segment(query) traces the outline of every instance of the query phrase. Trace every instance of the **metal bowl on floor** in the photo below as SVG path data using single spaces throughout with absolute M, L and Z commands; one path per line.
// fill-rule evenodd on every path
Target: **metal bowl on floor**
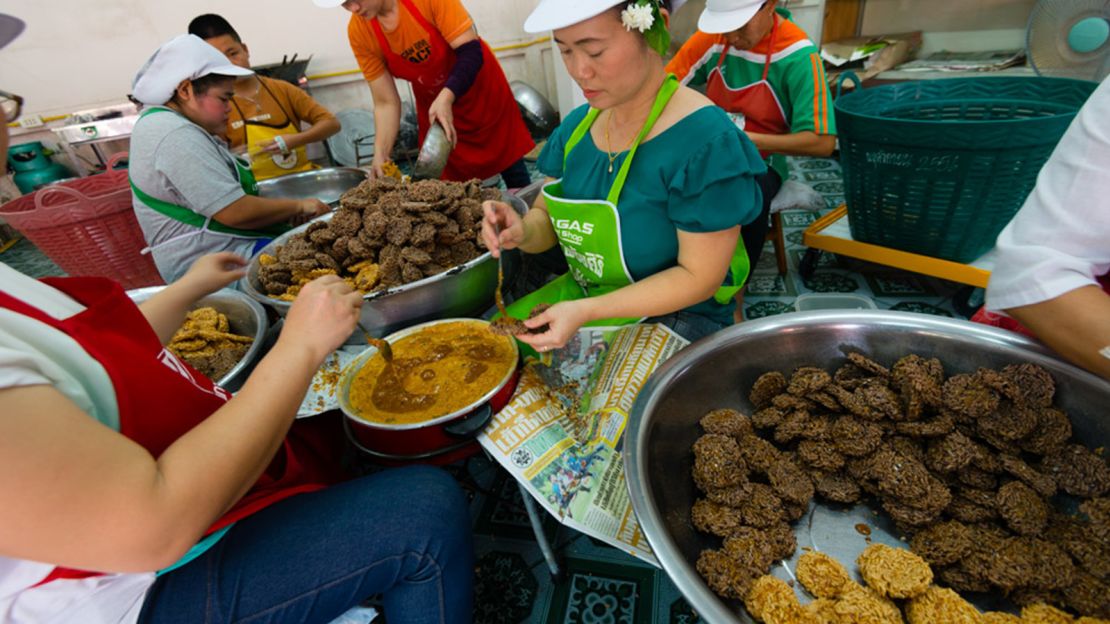
M 233 289 L 225 288 L 200 299 L 192 308 L 210 307 L 225 315 L 228 319 L 230 331 L 236 334 L 250 336 L 253 340 L 245 354 L 225 375 L 215 381 L 220 386 L 230 391 L 236 391 L 241 387 L 257 359 L 261 357 L 266 334 L 270 326 L 266 312 L 262 305 L 243 293 Z M 167 286 L 154 286 L 130 290 L 126 294 L 137 304 L 142 304 Z
M 335 207 L 344 192 L 361 184 L 370 175 L 365 170 L 349 167 L 335 167 L 320 169 L 271 178 L 258 183 L 260 196 L 269 198 L 300 199 L 316 198 L 325 203 Z
M 487 310 L 493 305 L 498 273 L 497 262 L 488 251 L 465 263 L 438 274 L 393 288 L 364 295 L 360 322 L 371 334 L 380 337 L 419 323 L 445 318 L 473 317 Z M 310 223 L 296 228 L 276 238 L 251 259 L 245 277 L 238 283 L 241 290 L 255 300 L 274 309 L 283 318 L 287 313 L 293 302 L 276 299 L 265 294 L 259 281 L 259 255 L 265 254 L 273 255 L 278 247 L 309 227 Z M 522 215 L 528 207 L 517 197 L 504 193 L 503 200 L 511 205 Z M 348 344 L 366 344 L 362 331 L 356 331 L 348 340 Z M 327 214 L 315 220 L 330 220 L 334 214 Z
M 909 353 L 941 359 L 947 375 L 1026 362 L 1046 367 L 1056 381 L 1055 404 L 1072 418 L 1073 438 L 1092 448 L 1110 444 L 1110 419 L 1105 419 L 1105 406 L 1110 404 L 1110 383 L 1057 358 L 1041 345 L 1016 334 L 963 321 L 910 313 L 853 310 L 794 313 L 738 324 L 696 342 L 665 362 L 647 381 L 632 409 L 624 443 L 624 462 L 631 499 L 640 525 L 662 566 L 697 613 L 710 624 L 752 622 L 738 602 L 725 601 L 711 591 L 694 567 L 701 550 L 720 548 L 720 540 L 697 532 L 690 521 L 691 506 L 699 496 L 691 477 L 693 443 L 701 433 L 698 420 L 712 408 L 734 408 L 751 415 L 753 409 L 747 394 L 758 376 L 773 369 L 788 375 L 796 367 L 810 365 L 831 370 L 846 361 L 846 351 L 859 351 L 886 365 Z M 861 523 L 870 529 L 869 541 L 906 547 L 893 523 L 865 505 L 846 507 L 822 502 L 811 505 L 805 517 L 793 524 L 799 546 L 792 558 L 776 564 L 771 573 L 790 581 L 803 548 L 819 550 L 841 561 L 848 569 L 869 542 L 856 528 Z M 997 596 L 973 599 L 982 610 L 1005 607 Z

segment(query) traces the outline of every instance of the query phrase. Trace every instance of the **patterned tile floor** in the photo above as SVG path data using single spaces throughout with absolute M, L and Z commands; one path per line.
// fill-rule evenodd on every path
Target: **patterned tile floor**
M 477 552 L 476 624 L 548 623 L 553 624 L 645 624 L 656 622 L 691 624 L 700 621 L 665 573 L 632 557 L 558 524 L 548 516 L 543 526 L 565 569 L 564 579 L 553 581 L 533 536 L 518 489 L 505 472 L 482 456 L 448 467 L 469 493 Z M 950 282 L 822 253 L 811 278 L 803 279 L 797 271 L 806 248 L 801 245 L 803 229 L 816 219 L 844 201 L 839 164 L 830 159 L 792 159 L 791 178 L 808 184 L 825 198 L 827 206 L 822 212 L 790 211 L 783 213 L 790 269 L 785 279 L 777 274 L 773 249 L 768 245 L 750 280 L 744 304 L 745 318 L 753 319 L 791 311 L 797 295 L 808 292 L 858 293 L 873 299 L 880 308 L 957 316 L 953 302 L 962 287 Z M 0 255 L 0 261 L 35 277 L 61 274 L 61 270 L 25 239 Z

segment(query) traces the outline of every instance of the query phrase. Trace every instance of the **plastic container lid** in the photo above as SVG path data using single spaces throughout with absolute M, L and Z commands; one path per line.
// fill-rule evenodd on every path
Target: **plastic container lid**
M 820 310 L 839 309 L 877 309 L 875 302 L 870 298 L 862 295 L 847 293 L 806 293 L 798 296 L 794 303 L 795 310 L 799 312 Z

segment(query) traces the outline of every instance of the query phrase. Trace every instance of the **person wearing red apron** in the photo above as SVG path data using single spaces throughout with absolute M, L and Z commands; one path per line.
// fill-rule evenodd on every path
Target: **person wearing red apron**
M 318 103 L 302 89 L 287 81 L 256 75 L 237 80 L 233 114 L 228 119 L 226 138 L 233 150 L 241 149 L 251 158 L 251 166 L 255 179 L 260 181 L 274 177 L 317 169 L 316 165 L 308 159 L 305 146 L 328 138 L 340 131 L 340 124 L 333 114 Z M 188 32 L 201 38 L 224 54 L 233 65 L 249 69 L 251 65 L 249 49 L 229 22 L 220 15 L 203 14 L 189 22 Z M 302 132 L 302 124 L 309 126 Z
M 448 475 L 423 469 L 391 474 L 391 488 L 430 489 L 440 495 L 432 509 L 406 510 L 406 514 L 446 518 L 458 525 L 453 546 L 415 558 L 408 566 L 390 564 L 444 531 L 443 520 L 419 528 L 422 519 L 389 511 L 396 493 L 366 479 L 326 488 L 348 476 L 338 463 L 342 439 L 337 420 L 321 418 L 289 427 L 315 370 L 354 328 L 362 298 L 336 277 L 323 278 L 306 286 L 288 316 L 284 332 L 235 398 L 163 347 L 198 297 L 242 277 L 245 260 L 224 252 L 204 257 L 180 280 L 137 307 L 118 284 L 103 278 L 48 278 L 39 283 L 0 264 L 0 400 L 6 406 L 0 436 L 16 446 L 5 446 L 0 467 L 20 480 L 0 480 L 0 518 L 6 529 L 0 540 L 0 612 L 22 614 L 18 621 L 160 622 L 168 612 L 185 621 L 236 620 L 258 610 L 285 609 L 284 621 L 331 620 L 369 595 L 385 592 L 405 611 L 423 586 L 424 603 L 443 595 L 426 581 L 446 564 L 457 569 L 451 583 L 463 608 L 469 607 L 469 574 L 473 568 L 464 498 Z M 319 529 L 342 530 L 345 513 L 355 524 L 352 535 L 385 535 L 387 540 L 358 544 Z M 268 559 L 286 550 L 305 570 L 299 580 Z M 361 579 L 337 597 L 330 585 L 351 578 Z M 27 580 L 27 570 L 39 572 L 21 588 L 13 588 L 8 573 Z M 311 555 L 324 555 L 325 567 L 311 570 Z M 100 571 L 152 570 L 161 567 L 160 575 Z M 247 575 L 257 592 L 242 587 L 237 575 Z M 312 527 L 307 537 L 296 532 L 298 523 Z M 356 555 L 345 562 L 328 549 Z M 277 580 L 257 576 L 271 570 L 283 577 Z M 65 562 L 51 570 L 37 561 Z M 219 605 L 212 610 L 213 592 L 220 592 Z
M 829 157 L 835 148 L 835 123 L 822 63 L 817 48 L 804 32 L 790 20 L 788 10 L 775 8 L 778 0 L 708 0 L 698 23 L 698 30 L 681 48 L 666 67 L 688 86 L 705 86 L 707 96 L 727 112 L 754 142 L 770 166 L 768 174 L 760 180 L 764 201 L 762 214 L 742 232 L 753 270 L 758 262 L 768 229 L 771 202 L 788 176 L 785 155 Z
M 1100 376 L 1110 379 L 1110 80 L 1104 80 L 1088 98 L 1038 174 L 1036 184 L 1015 216 L 998 235 L 994 249 L 983 258 L 992 267 L 983 308 L 971 319 L 1035 337 L 1064 358 Z
M 352 13 L 348 31 L 351 47 L 372 90 L 376 131 L 373 169 L 378 176 L 392 152 L 400 124 L 400 98 L 394 81 L 396 77 L 410 82 L 415 98 L 421 143 L 433 122 L 440 125 L 453 146 L 441 179 L 460 181 L 490 178 L 500 173 L 508 188 L 519 188 L 531 183 L 522 159 L 534 146 L 502 69 L 488 45 L 478 37 L 472 21 L 459 0 L 313 0 L 318 7 L 345 7 Z

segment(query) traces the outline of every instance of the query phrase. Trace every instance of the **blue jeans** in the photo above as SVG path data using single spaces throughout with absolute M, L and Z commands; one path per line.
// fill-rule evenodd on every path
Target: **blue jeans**
M 454 479 L 436 467 L 416 466 L 380 472 L 319 491 L 291 497 L 236 523 L 224 538 L 191 563 L 160 576 L 148 594 L 139 619 L 141 624 L 238 622 L 267 623 L 327 623 L 371 595 L 381 594 L 388 624 L 445 623 L 468 623 L 472 616 L 474 558 L 467 501 Z
M 724 323 L 707 316 L 683 311 L 679 311 L 671 314 L 645 319 L 644 323 L 659 323 L 665 325 L 690 342 L 694 342 L 703 337 L 729 326 L 732 323 Z

